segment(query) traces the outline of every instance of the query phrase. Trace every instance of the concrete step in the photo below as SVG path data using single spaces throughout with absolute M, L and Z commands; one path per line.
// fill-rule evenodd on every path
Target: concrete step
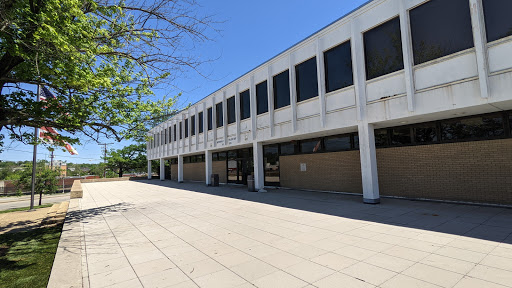
M 59 203 L 52 205 L 52 206 L 45 219 L 41 222 L 41 226 L 45 227 L 61 223 L 64 221 L 66 214 L 68 209 L 69 203 L 68 201 L 60 203 Z

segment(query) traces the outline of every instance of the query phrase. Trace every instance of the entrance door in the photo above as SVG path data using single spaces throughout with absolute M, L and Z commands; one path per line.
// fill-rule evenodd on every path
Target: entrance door
M 253 172 L 252 148 L 248 149 L 242 149 L 234 151 L 229 151 L 228 154 L 227 165 L 228 183 L 233 183 L 247 185 L 247 180 L 248 176 Z

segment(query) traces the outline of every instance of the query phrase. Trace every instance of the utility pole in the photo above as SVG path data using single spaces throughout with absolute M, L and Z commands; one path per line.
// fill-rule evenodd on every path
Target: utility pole
M 31 182 L 31 192 L 30 209 L 31 211 L 34 207 L 35 189 L 36 175 L 37 157 L 36 159 L 37 151 L 37 142 L 39 138 L 38 132 L 38 128 L 36 127 L 34 132 L 35 140 L 34 138 L 33 157 L 32 177 Z M 36 101 L 39 102 L 40 98 L 41 88 L 39 84 L 37 87 L 37 96 Z
M 54 156 L 54 152 L 52 149 L 51 153 L 50 160 L 51 158 L 50 165 L 51 170 L 53 170 L 53 165 L 54 161 L 53 163 Z
M 100 147 L 102 144 L 104 147 L 104 173 L 103 177 L 106 178 L 106 159 L 107 149 L 107 145 L 111 145 L 114 143 L 99 143 Z

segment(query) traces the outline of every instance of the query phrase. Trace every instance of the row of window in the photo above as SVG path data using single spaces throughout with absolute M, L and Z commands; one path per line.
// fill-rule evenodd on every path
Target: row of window
M 473 37 L 469 1 L 465 0 L 431 0 L 409 11 L 409 20 L 411 31 L 414 65 L 420 64 L 473 47 Z M 399 16 L 363 33 L 366 76 L 368 80 L 404 69 L 402 49 L 402 43 Z M 353 78 L 352 61 L 350 40 L 324 52 L 325 83 L 327 93 L 353 85 Z M 494 41 L 512 35 L 512 18 L 509 14 L 512 9 L 512 0 L 483 0 L 484 16 L 488 42 Z M 317 59 L 314 57 L 295 66 L 297 103 L 318 96 Z M 272 77 L 274 109 L 290 106 L 290 74 L 288 69 Z M 268 112 L 268 84 L 266 80 L 256 85 L 256 111 L 258 115 Z M 207 129 L 212 131 L 214 119 L 217 128 L 223 127 L 223 102 L 216 104 L 215 120 L 211 106 L 207 111 Z M 251 118 L 250 103 L 250 90 L 245 90 L 239 94 L 240 102 L 240 120 Z M 236 105 L 235 96 L 231 96 L 227 101 L 227 119 L 229 125 L 236 122 Z M 167 143 L 168 136 L 166 131 L 156 143 Z M 199 115 L 199 133 L 203 132 L 202 111 Z M 184 119 L 185 125 L 184 138 L 188 137 L 188 119 Z M 183 138 L 181 123 L 179 129 L 179 139 Z M 191 134 L 195 135 L 196 126 L 191 125 Z M 191 116 L 191 121 L 195 124 L 195 116 Z M 176 140 L 176 128 L 172 140 Z
M 375 144 L 377 148 L 410 145 L 417 145 L 466 141 L 485 140 L 501 138 L 507 138 L 512 136 L 512 113 L 509 111 L 496 113 L 430 122 L 375 130 Z

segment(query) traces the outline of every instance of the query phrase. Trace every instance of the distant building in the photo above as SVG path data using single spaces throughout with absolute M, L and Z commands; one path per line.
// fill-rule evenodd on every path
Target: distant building
M 60 177 L 66 177 L 67 175 L 67 163 L 63 161 L 58 160 L 54 160 L 53 162 L 53 166 L 53 170 L 60 170 Z M 51 163 L 46 163 L 46 167 L 48 168 L 52 167 L 51 165 L 52 165 Z
M 512 204 L 512 16 L 512 1 L 488 0 L 373 0 L 365 4 L 196 103 L 148 132 L 152 139 L 147 145 L 148 160 L 160 160 L 160 179 L 204 181 L 210 183 L 210 173 L 219 174 L 221 182 L 246 184 L 248 175 L 254 174 L 256 187 L 277 186 L 300 189 L 347 192 L 361 194 L 365 203 L 379 203 L 381 195 L 402 197 L 502 204 Z M 166 161 L 171 162 L 166 171 Z

